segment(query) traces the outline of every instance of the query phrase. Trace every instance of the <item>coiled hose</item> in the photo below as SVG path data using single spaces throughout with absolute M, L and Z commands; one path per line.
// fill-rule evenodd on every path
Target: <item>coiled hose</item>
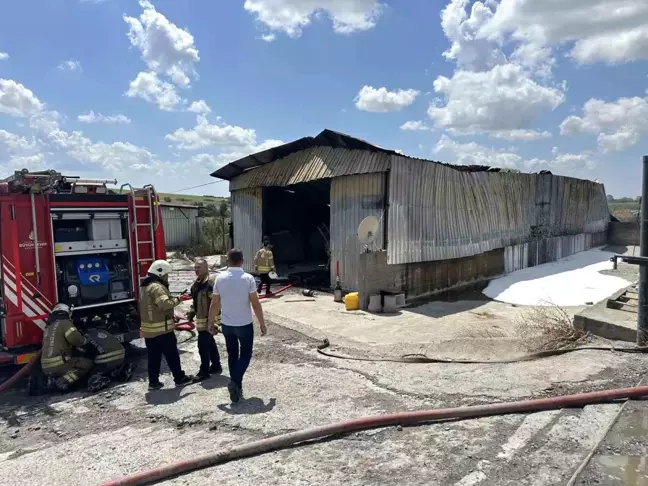
M 308 441 L 380 427 L 399 425 L 411 425 L 440 420 L 475 418 L 487 416 L 532 412 L 602 403 L 616 400 L 641 398 L 648 395 L 648 385 L 628 388 L 616 389 L 539 399 L 445 409 L 427 410 L 380 415 L 354 419 L 283 434 L 182 461 L 103 483 L 101 486 L 133 486 L 150 484 L 196 470 L 243 458 L 250 457 L 282 449 L 295 444 L 302 444 Z

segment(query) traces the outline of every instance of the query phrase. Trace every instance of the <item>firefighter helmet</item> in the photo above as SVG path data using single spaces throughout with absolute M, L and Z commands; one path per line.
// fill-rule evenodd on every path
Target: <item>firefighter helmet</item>
M 164 260 L 157 260 L 152 263 L 148 270 L 148 273 L 159 277 L 163 277 L 169 274 L 172 270 L 171 264 Z
M 69 318 L 71 315 L 71 310 L 69 306 L 63 303 L 59 303 L 52 309 L 52 314 L 65 314 Z

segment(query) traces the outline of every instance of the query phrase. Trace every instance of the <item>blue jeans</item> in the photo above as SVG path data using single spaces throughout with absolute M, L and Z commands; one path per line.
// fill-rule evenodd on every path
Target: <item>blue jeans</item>
M 254 331 L 253 324 L 242 326 L 232 326 L 222 325 L 221 328 L 225 340 L 228 357 L 228 363 L 231 380 L 241 388 L 243 376 L 249 366 L 252 356 L 254 336 Z

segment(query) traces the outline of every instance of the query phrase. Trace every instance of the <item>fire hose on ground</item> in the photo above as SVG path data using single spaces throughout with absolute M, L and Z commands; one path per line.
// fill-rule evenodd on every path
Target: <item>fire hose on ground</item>
M 39 351 L 32 357 L 30 361 L 17 372 L 7 380 L 0 385 L 0 393 L 4 392 L 12 387 L 19 381 L 24 377 L 28 376 L 39 361 L 41 354 L 41 350 L 37 350 Z
M 529 400 L 444 409 L 404 412 L 366 417 L 339 422 L 323 426 L 319 426 L 279 435 L 233 447 L 187 460 L 177 462 L 104 483 L 100 486 L 133 486 L 150 484 L 197 470 L 244 458 L 276 451 L 297 444 L 303 445 L 314 440 L 325 438 L 338 437 L 344 434 L 381 427 L 415 425 L 432 422 L 455 419 L 467 419 L 498 415 L 533 412 L 603 403 L 619 400 L 636 399 L 648 396 L 648 386 L 634 387 Z

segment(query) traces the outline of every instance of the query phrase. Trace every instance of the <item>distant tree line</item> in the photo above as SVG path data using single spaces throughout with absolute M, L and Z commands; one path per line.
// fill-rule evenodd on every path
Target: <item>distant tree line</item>
M 628 197 L 616 198 L 613 196 L 608 194 L 607 197 L 608 202 L 619 203 L 630 203 L 637 202 L 641 201 L 639 196 L 633 197 Z

